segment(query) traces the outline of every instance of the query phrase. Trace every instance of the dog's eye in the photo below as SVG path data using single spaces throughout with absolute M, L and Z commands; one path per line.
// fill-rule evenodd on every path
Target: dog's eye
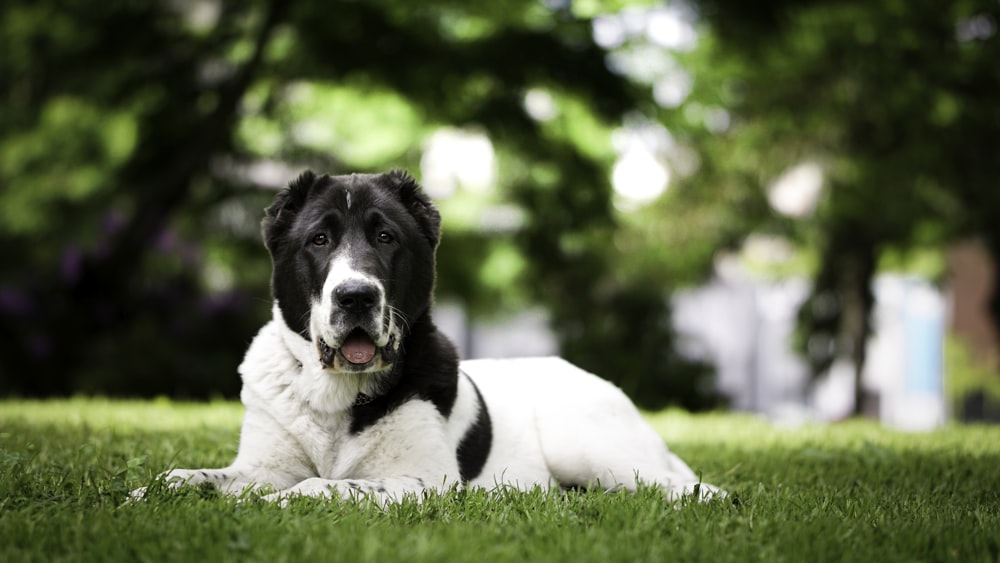
M 321 233 L 314 236 L 311 241 L 313 245 L 318 246 L 324 246 L 329 243 L 329 239 L 327 235 Z
M 393 236 L 389 233 L 385 231 L 381 231 L 383 232 L 379 232 L 376 238 L 379 243 L 386 244 L 393 242 Z

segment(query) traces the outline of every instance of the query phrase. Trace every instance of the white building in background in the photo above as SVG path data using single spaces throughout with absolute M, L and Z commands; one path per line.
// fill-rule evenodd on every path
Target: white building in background
M 438 328 L 457 346 L 461 359 L 549 356 L 558 355 L 559 347 L 555 336 L 549 327 L 549 318 L 545 311 L 540 309 L 531 309 L 515 315 L 489 320 L 470 320 L 461 305 L 445 302 L 435 304 L 434 321 Z
M 882 276 L 875 281 L 874 291 L 878 305 L 873 319 L 875 331 L 869 346 L 869 356 L 864 376 L 866 387 L 880 396 L 880 418 L 887 425 L 906 430 L 928 430 L 943 424 L 946 419 L 946 404 L 944 396 L 944 344 L 947 313 L 946 300 L 936 288 L 922 280 L 892 276 Z
M 791 341 L 798 307 L 808 295 L 808 283 L 797 279 L 767 283 L 730 275 L 716 278 L 702 287 L 677 292 L 673 299 L 674 325 L 679 334 L 682 354 L 693 359 L 707 361 L 716 367 L 716 387 L 729 398 L 735 409 L 776 415 L 789 410 L 802 414 L 807 404 L 806 389 L 809 379 L 808 365 L 791 351 Z
M 673 300 L 675 326 L 685 341 L 682 352 L 716 365 L 718 390 L 730 397 L 734 408 L 761 413 L 783 421 L 835 420 L 848 416 L 852 412 L 854 378 L 849 360 L 835 361 L 831 371 L 811 386 L 808 365 L 790 349 L 798 310 L 809 294 L 809 283 L 801 278 L 767 282 L 730 272 L 699 288 L 676 293 Z M 907 430 L 928 430 L 945 422 L 943 346 L 946 314 L 945 300 L 941 293 L 925 280 L 885 274 L 876 280 L 873 288 L 876 300 L 863 384 L 867 393 L 877 397 L 879 419 L 889 426 Z

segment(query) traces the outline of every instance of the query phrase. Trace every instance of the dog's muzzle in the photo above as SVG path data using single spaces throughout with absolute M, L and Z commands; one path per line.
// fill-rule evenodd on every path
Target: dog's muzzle
M 340 371 L 380 371 L 392 365 L 397 355 L 399 346 L 395 335 L 390 333 L 387 343 L 383 346 L 378 346 L 374 340 L 362 329 L 356 328 L 337 346 L 330 345 L 322 338 L 318 339 L 317 347 L 320 361 L 324 368 Z
M 365 280 L 352 279 L 341 282 L 332 292 L 332 309 L 330 313 L 331 333 L 320 334 L 316 342 L 320 361 L 324 368 L 336 371 L 362 372 L 379 371 L 389 368 L 397 356 L 399 345 L 392 320 L 383 317 L 383 298 L 381 288 Z

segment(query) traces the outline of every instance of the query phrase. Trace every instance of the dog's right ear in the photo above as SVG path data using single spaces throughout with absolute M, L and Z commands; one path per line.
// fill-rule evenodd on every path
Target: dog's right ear
M 418 223 L 420 227 L 432 248 L 436 249 L 440 239 L 441 221 L 441 216 L 430 199 L 423 191 L 415 179 L 403 170 L 392 170 L 386 175 L 395 183 L 394 188 L 400 200 Z
M 287 231 L 295 215 L 301 208 L 311 188 L 316 184 L 317 176 L 310 170 L 306 170 L 290 183 L 288 187 L 281 190 L 277 195 L 272 203 L 265 211 L 265 216 L 262 222 L 262 237 L 268 250 L 273 255 L 282 237 Z

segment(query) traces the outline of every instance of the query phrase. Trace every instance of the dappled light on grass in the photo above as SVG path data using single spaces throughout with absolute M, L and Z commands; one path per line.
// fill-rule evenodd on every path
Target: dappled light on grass
M 832 450 L 850 450 L 869 444 L 874 447 L 907 450 L 926 453 L 939 452 L 962 452 L 972 455 L 995 455 L 1000 453 L 1000 443 L 995 442 L 1000 435 L 1000 429 L 994 426 L 953 424 L 930 432 L 910 432 L 888 429 L 870 420 L 854 419 L 831 424 L 818 422 L 795 425 L 784 425 L 773 423 L 763 416 L 743 413 L 726 413 L 722 412 L 695 414 L 673 409 L 654 413 L 643 413 L 656 431 L 673 447 L 682 447 L 758 450 L 777 448 L 793 450 L 815 446 Z
M 103 429 L 126 433 L 133 430 L 156 431 L 175 431 L 210 427 L 219 428 L 238 428 L 243 412 L 243 407 L 239 402 L 222 400 L 205 403 L 174 401 L 164 398 L 147 401 L 128 401 L 105 399 L 76 398 L 67 400 L 47 401 L 28 401 L 6 400 L 0 401 L 0 420 L 18 420 L 37 425 L 49 424 L 72 427 L 84 426 L 95 429 Z

